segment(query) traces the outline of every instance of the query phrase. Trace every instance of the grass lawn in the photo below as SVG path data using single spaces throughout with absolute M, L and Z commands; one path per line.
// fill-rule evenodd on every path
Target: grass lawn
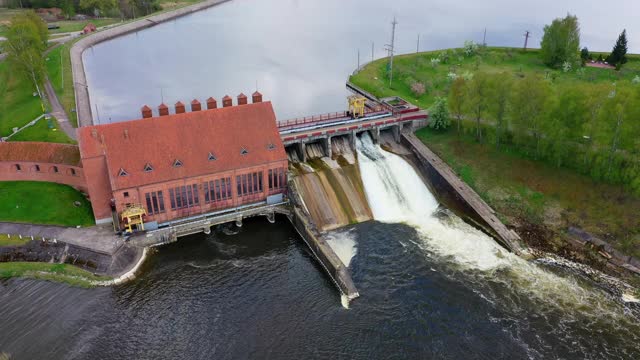
M 55 24 L 61 27 L 58 29 L 51 29 L 50 34 L 64 33 L 71 32 L 81 32 L 88 23 L 92 23 L 98 28 L 109 25 L 121 22 L 121 19 L 117 18 L 103 18 L 99 19 L 79 20 L 67 20 L 52 22 L 49 24 Z
M 81 193 L 67 185 L 43 182 L 0 182 L 0 221 L 18 222 L 40 224 L 47 224 L 69 226 L 89 226 L 94 224 L 91 206 Z M 82 206 L 76 207 L 74 201 L 79 201 Z
M 526 159 L 514 151 L 496 150 L 494 146 L 475 142 L 472 136 L 464 134 L 458 137 L 454 129 L 444 132 L 437 132 L 427 128 L 418 131 L 416 135 L 445 161 L 486 201 L 498 212 L 500 218 L 508 224 L 518 226 L 519 219 L 526 219 L 534 223 L 540 224 L 557 232 L 558 236 L 562 236 L 568 226 L 579 227 L 609 242 L 620 250 L 640 258 L 640 198 L 632 196 L 620 187 L 596 182 L 571 170 L 558 168 L 543 162 Z
M 26 243 L 31 240 L 31 238 L 25 236 L 21 238 L 20 237 L 19 235 L 11 234 L 0 234 L 0 247 L 5 246 L 15 246 L 22 245 Z
M 429 108 L 433 102 L 436 96 L 447 96 L 450 82 L 446 76 L 452 71 L 460 76 L 466 72 L 473 73 L 480 71 L 491 73 L 508 72 L 514 74 L 521 73 L 525 74 L 534 73 L 544 76 L 555 78 L 554 83 L 558 85 L 585 83 L 612 82 L 623 79 L 632 80 L 636 75 L 640 75 L 640 55 L 628 55 L 629 60 L 620 71 L 605 69 L 586 67 L 579 71 L 573 71 L 566 73 L 560 70 L 552 70 L 542 63 L 539 50 L 531 49 L 525 52 L 520 49 L 508 48 L 485 48 L 479 55 L 471 57 L 463 57 L 461 49 L 449 49 L 449 61 L 432 67 L 431 60 L 447 50 L 397 56 L 394 59 L 394 78 L 392 87 L 389 86 L 387 66 L 388 58 L 379 59 L 368 65 L 356 75 L 351 76 L 349 81 L 379 97 L 398 95 L 423 108 Z M 417 98 L 411 91 L 410 86 L 415 81 L 421 82 L 426 85 L 427 93 Z
M 30 83 L 10 69 L 10 65 L 6 60 L 0 63 L 0 136 L 7 136 L 11 134 L 14 127 L 21 127 L 39 116 L 43 113 L 41 100 L 37 96 L 33 96 L 34 87 Z M 74 143 L 63 131 L 59 129 L 56 120 L 52 119 L 54 127 L 52 130 L 48 128 L 46 120 L 41 119 L 37 124 L 24 130 L 9 140 L 14 141 L 38 141 L 51 142 Z
M 34 262 L 7 262 L 5 263 L 0 263 L 0 278 L 8 278 L 15 277 L 32 278 L 65 283 L 72 286 L 88 288 L 94 286 L 93 281 L 100 281 L 109 280 L 109 277 L 101 276 L 97 276 L 87 271 L 68 264 L 57 264 Z
M 75 97 L 73 85 L 70 56 L 70 49 L 74 42 L 68 42 L 51 51 L 47 56 L 46 64 L 47 74 L 59 99 L 67 114 L 73 126 L 77 128 L 77 113 L 70 111 L 75 108 Z M 61 60 L 63 64 L 63 68 L 60 67 Z M 64 80 L 61 79 L 64 75 Z
M 35 89 L 31 83 L 26 81 L 21 77 L 10 69 L 10 65 L 6 60 L 0 63 L 0 136 L 6 136 L 12 134 L 12 127 L 20 127 L 32 120 L 36 118 L 43 113 L 41 102 L 37 96 L 32 96 Z

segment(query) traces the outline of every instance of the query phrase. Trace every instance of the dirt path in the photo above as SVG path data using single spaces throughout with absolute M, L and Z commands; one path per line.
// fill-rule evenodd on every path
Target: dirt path
M 72 139 L 77 141 L 77 138 L 75 129 L 70 122 L 66 113 L 63 107 L 59 101 L 50 81 L 47 77 L 44 86 L 45 84 L 45 91 L 50 104 L 52 109 L 51 114 L 56 118 L 61 129 Z

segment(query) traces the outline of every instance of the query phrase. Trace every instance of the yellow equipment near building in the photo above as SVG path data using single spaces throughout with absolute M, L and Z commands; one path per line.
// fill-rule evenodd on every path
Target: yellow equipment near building
M 359 118 L 364 116 L 365 114 L 365 108 L 366 98 L 365 98 L 361 96 L 354 95 L 352 95 L 348 97 L 349 105 L 349 111 L 352 117 L 355 118 Z
M 125 232 L 130 233 L 134 232 L 133 226 L 135 226 L 135 230 L 144 230 L 144 222 L 143 218 L 146 214 L 146 210 L 139 204 L 130 204 L 122 211 L 120 216 L 126 227 Z

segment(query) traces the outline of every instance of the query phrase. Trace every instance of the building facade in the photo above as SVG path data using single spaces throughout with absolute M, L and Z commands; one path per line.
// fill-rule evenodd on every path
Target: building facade
M 190 216 L 264 202 L 269 196 L 286 193 L 287 183 L 286 175 L 288 163 L 286 153 L 280 138 L 271 102 L 262 102 L 262 96 L 257 92 L 252 95 L 253 103 L 248 103 L 245 95 L 238 96 L 238 105 L 234 106 L 227 95 L 223 100 L 223 107 L 218 109 L 216 99 L 209 98 L 205 110 L 197 100 L 191 102 L 191 111 L 187 112 L 183 103 L 179 102 L 175 105 L 175 112 L 170 115 L 168 106 L 163 104 L 158 107 L 158 116 L 153 116 L 152 108 L 142 107 L 142 119 L 111 124 L 78 128 L 80 152 L 89 194 L 97 224 L 109 222 L 130 205 L 141 205 L 147 210 L 146 220 L 161 223 Z

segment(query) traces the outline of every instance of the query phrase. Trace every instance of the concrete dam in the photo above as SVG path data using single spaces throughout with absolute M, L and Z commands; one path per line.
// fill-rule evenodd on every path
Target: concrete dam
M 478 249 L 489 254 L 511 252 L 518 254 L 523 253 L 518 236 L 503 225 L 484 202 L 479 203 L 477 196 L 471 189 L 456 182 L 457 178 L 453 172 L 413 136 L 414 127 L 406 127 L 399 135 L 387 130 L 377 133 L 367 130 L 354 133 L 351 138 L 332 138 L 330 152 L 318 142 L 287 148 L 290 162 L 291 186 L 295 207 L 306 217 L 317 241 L 329 245 L 327 251 L 339 261 L 324 268 L 348 269 L 348 263 L 354 254 L 353 246 L 336 242 L 333 238 L 336 230 L 349 225 L 373 220 L 388 223 L 404 223 L 409 224 L 448 252 L 452 251 L 457 256 L 465 257 L 477 267 L 492 266 L 493 256 L 477 258 L 473 255 Z M 334 279 L 343 293 L 347 293 L 339 283 L 348 283 L 355 289 L 348 271 L 343 271 L 339 280 Z M 300 160 L 300 151 L 304 151 L 305 162 Z M 347 295 L 347 302 L 353 298 Z

